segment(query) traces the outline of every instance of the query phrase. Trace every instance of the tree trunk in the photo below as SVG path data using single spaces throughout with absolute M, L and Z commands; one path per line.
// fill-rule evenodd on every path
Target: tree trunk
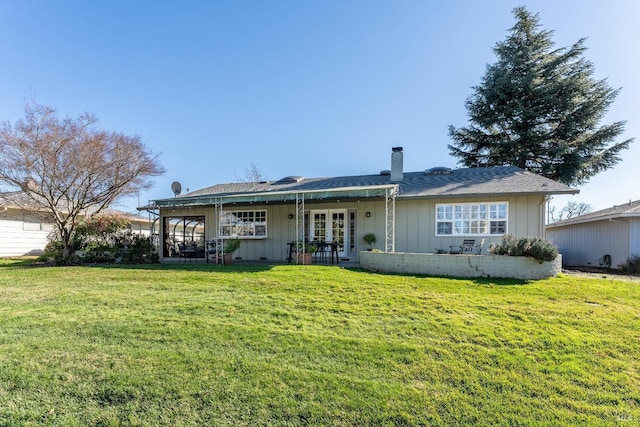
M 61 237 L 63 245 L 63 257 L 65 260 L 69 258 L 72 254 L 73 248 L 70 242 L 71 233 L 67 230 L 63 229 L 61 233 Z

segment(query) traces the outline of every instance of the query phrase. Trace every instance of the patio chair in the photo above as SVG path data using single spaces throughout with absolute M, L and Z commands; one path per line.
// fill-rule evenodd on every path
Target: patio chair
M 464 239 L 462 244 L 460 245 L 456 245 L 450 246 L 450 254 L 472 254 L 475 246 L 475 239 Z

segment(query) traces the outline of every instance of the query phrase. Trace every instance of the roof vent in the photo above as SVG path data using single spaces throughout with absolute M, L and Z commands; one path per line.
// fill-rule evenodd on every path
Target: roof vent
M 385 176 L 387 176 L 391 174 L 391 171 L 389 170 L 381 170 L 379 174 Z
M 297 183 L 303 180 L 304 178 L 301 176 L 289 176 L 282 178 L 275 183 L 279 184 L 296 183 Z
M 440 166 L 441 167 L 435 167 L 425 170 L 425 175 L 434 175 L 447 174 L 451 173 L 452 169 L 448 167 L 444 167 Z

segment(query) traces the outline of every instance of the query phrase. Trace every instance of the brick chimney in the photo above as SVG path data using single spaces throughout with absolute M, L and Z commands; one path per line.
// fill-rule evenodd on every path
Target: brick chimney
M 390 182 L 399 182 L 403 181 L 403 147 L 393 147 L 391 157 L 391 169 Z

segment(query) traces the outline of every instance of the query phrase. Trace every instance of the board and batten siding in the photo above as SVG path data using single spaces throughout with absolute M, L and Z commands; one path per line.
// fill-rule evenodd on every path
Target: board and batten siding
M 486 254 L 491 243 L 498 243 L 502 241 L 502 235 L 489 236 L 485 235 L 471 236 L 436 236 L 436 204 L 443 204 L 507 202 L 509 211 L 508 218 L 508 233 L 518 236 L 527 236 L 544 237 L 544 223 L 545 199 L 541 196 L 515 196 L 511 197 L 490 197 L 428 199 L 414 200 L 400 200 L 396 202 L 395 232 L 396 236 L 396 252 L 421 253 L 434 253 L 439 249 L 449 252 L 450 246 L 461 244 L 464 238 L 474 238 L 479 242 L 482 238 L 486 239 L 482 253 Z
M 53 229 L 52 224 L 43 223 L 38 218 L 32 217 L 22 211 L 10 209 L 0 213 L 0 257 L 7 257 L 28 255 L 41 254 L 48 242 L 47 238 L 49 234 Z
M 500 243 L 503 235 L 487 236 L 435 236 L 436 203 L 466 203 L 509 202 L 508 232 L 520 236 L 532 236 L 543 237 L 545 204 L 543 196 L 513 196 L 511 197 L 487 197 L 405 200 L 398 198 L 395 205 L 395 252 L 435 253 L 438 248 L 448 251 L 451 245 L 459 245 L 465 237 L 480 239 L 484 238 L 485 242 L 482 254 L 486 254 L 491 243 Z M 226 211 L 237 210 L 266 210 L 268 229 L 266 238 L 253 238 L 243 239 L 240 247 L 234 256 L 246 260 L 286 260 L 288 256 L 288 243 L 296 239 L 296 203 L 278 204 L 255 204 L 251 206 L 223 205 L 222 209 Z M 361 239 L 366 233 L 375 233 L 378 242 L 373 247 L 385 250 L 386 220 L 385 201 L 380 199 L 364 199 L 360 201 L 313 203 L 305 203 L 305 211 L 312 211 L 318 209 L 342 209 L 356 213 L 356 228 L 355 235 L 356 247 L 354 257 L 358 257 L 359 251 L 368 249 L 368 245 Z M 189 208 L 161 209 L 161 216 L 192 216 L 205 215 L 206 240 L 216 236 L 217 220 L 214 207 Z M 294 218 L 289 219 L 290 213 Z

